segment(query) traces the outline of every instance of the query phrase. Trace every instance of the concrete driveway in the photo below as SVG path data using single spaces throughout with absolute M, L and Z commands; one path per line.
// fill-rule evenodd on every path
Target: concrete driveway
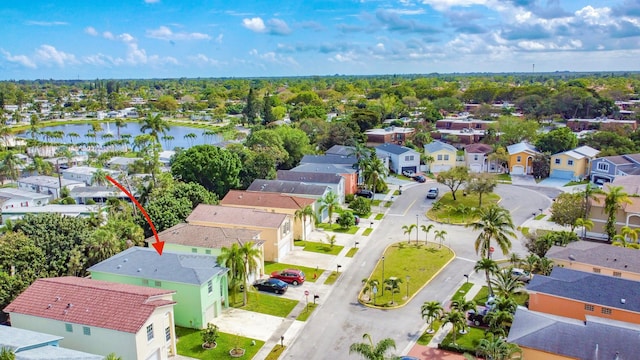
M 561 188 L 569 182 L 571 180 L 550 177 L 550 178 L 545 179 L 540 182 L 537 184 L 538 186 L 551 187 Z

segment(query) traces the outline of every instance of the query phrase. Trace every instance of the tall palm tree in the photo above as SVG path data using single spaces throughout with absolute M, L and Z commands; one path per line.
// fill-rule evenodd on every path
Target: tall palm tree
M 72 145 L 74 141 L 74 139 L 80 138 L 80 135 L 78 133 L 74 132 L 69 132 L 67 135 Z
M 543 275 L 548 276 L 551 272 L 554 266 L 554 265 L 553 261 L 546 257 L 541 257 L 538 262 L 538 272 Z
M 262 256 L 260 250 L 256 247 L 255 247 L 253 242 L 245 242 L 239 249 L 241 255 L 243 260 L 243 281 L 245 285 L 245 290 L 243 293 L 243 306 L 247 304 L 247 294 L 249 286 L 248 282 L 249 276 L 257 271 L 258 267 L 258 263 Z
M 476 253 L 480 253 L 482 257 L 487 257 L 490 255 L 491 241 L 495 240 L 499 248 L 502 250 L 503 254 L 507 254 L 511 247 L 510 237 L 516 238 L 514 231 L 515 227 L 508 211 L 500 206 L 492 205 L 488 207 L 480 209 L 480 219 L 477 221 L 468 225 L 475 230 L 481 230 L 475 242 L 475 247 Z
M 598 202 L 600 201 L 596 195 L 603 194 L 603 191 L 599 188 L 591 183 L 587 183 L 587 184 L 582 194 L 584 197 L 584 206 L 585 212 L 582 218 L 587 219 L 589 218 L 589 216 L 591 205 L 591 200 L 595 200 L 593 201 Z
M 244 267 L 244 256 L 237 243 L 233 243 L 230 248 L 224 247 L 221 248 L 221 253 L 218 257 L 217 260 L 219 264 L 229 269 L 230 285 L 232 296 L 232 302 L 236 304 L 236 296 L 239 285 L 244 283 L 244 276 L 245 272 Z
M 332 224 L 332 219 L 334 211 L 340 207 L 338 195 L 335 192 L 331 191 L 321 198 L 320 201 L 321 206 L 319 207 L 320 212 L 324 212 L 324 209 L 328 211 L 329 220 L 329 224 Z
M 121 139 L 121 128 L 123 128 L 127 126 L 127 123 L 121 118 L 116 118 L 115 123 L 117 134 L 117 138 L 120 139 Z
M 394 304 L 394 294 L 400 292 L 400 284 L 402 283 L 402 279 L 397 277 L 389 277 L 391 278 L 384 279 L 384 281 L 385 289 L 389 290 L 391 293 L 391 304 Z
M 171 143 L 175 138 L 174 136 L 170 135 L 164 135 L 160 138 L 165 142 L 166 147 L 169 148 L 171 147 Z
M 384 183 L 384 180 L 389 173 L 389 171 L 382 160 L 372 153 L 367 159 L 363 161 L 363 175 L 365 184 L 370 185 L 375 197 L 375 193 L 380 183 Z
M 439 248 L 441 248 L 445 239 L 445 235 L 448 233 L 444 230 L 435 230 L 434 235 L 435 233 L 435 240 L 439 240 Z
M 197 136 L 195 133 L 189 133 L 185 135 L 184 134 L 184 139 L 186 139 L 188 141 L 190 146 L 193 146 L 193 144 Z
M 524 292 L 524 283 L 518 280 L 511 276 L 511 271 L 508 269 L 496 272 L 494 279 L 491 280 L 491 284 L 494 290 L 494 293 L 499 297 L 507 299 L 508 298 L 512 298 L 514 294 L 520 293 Z
M 465 314 L 457 310 L 453 309 L 448 312 L 444 313 L 441 318 L 442 324 L 444 325 L 451 322 L 453 328 L 452 330 L 453 344 L 456 344 L 456 340 L 458 332 L 463 331 L 466 327 L 466 321 Z
M 20 174 L 20 166 L 24 165 L 25 161 L 18 157 L 16 152 L 12 151 L 6 151 L 2 159 L 2 163 L 0 165 L 0 170 L 3 175 L 15 181 L 19 178 Z
M 421 308 L 421 312 L 422 318 L 426 320 L 429 324 L 427 331 L 427 333 L 434 333 L 433 326 L 433 321 L 441 317 L 444 309 L 440 302 L 436 301 L 430 301 L 428 302 L 424 302 Z
M 386 353 L 391 349 L 395 350 L 396 346 L 394 340 L 390 338 L 386 338 L 374 344 L 372 339 L 369 334 L 365 333 L 362 339 L 367 341 L 360 343 L 355 343 L 351 344 L 349 350 L 349 354 L 356 354 L 361 355 L 363 359 L 368 360 L 383 360 L 388 357 L 386 357 Z
M 296 219 L 298 219 L 302 221 L 303 229 L 303 240 L 306 240 L 307 231 L 306 228 L 306 221 L 307 217 L 313 217 L 314 213 L 313 208 L 309 205 L 307 205 L 303 208 L 301 208 L 295 211 L 294 215 Z
M 516 253 L 511 253 L 510 257 L 509 258 L 509 262 L 513 267 L 517 267 L 521 264 L 522 260 L 522 258 Z
M 159 113 L 155 115 L 148 114 L 147 117 L 140 120 L 141 125 L 140 131 L 144 133 L 149 131 L 151 136 L 159 143 L 160 141 L 160 134 L 164 134 L 171 129 L 167 121 L 163 119 Z
M 426 225 L 422 224 L 420 228 L 425 234 L 425 246 L 428 242 L 428 235 L 430 231 L 434 228 L 434 225 L 432 224 Z
M 587 218 L 577 218 L 574 225 L 577 228 L 582 227 L 582 238 L 584 239 L 586 236 L 586 231 L 591 230 L 594 224 L 593 221 Z
M 609 186 L 608 190 L 605 194 L 604 209 L 607 215 L 607 221 L 605 225 L 605 232 L 607 233 L 608 241 L 611 242 L 616 234 L 617 212 L 621 209 L 623 204 L 629 204 L 631 201 L 628 196 L 623 187 L 619 186 Z
M 402 226 L 402 230 L 404 230 L 404 234 L 407 234 L 408 236 L 408 243 L 410 243 L 410 239 L 412 231 L 413 231 L 415 228 L 417 232 L 417 225 L 415 224 L 412 224 L 408 225 L 404 225 Z
M 477 353 L 488 359 L 499 360 L 506 360 L 511 359 L 513 355 L 522 351 L 517 345 L 506 342 L 504 338 L 500 336 L 497 337 L 490 333 L 487 337 L 480 340 L 476 349 Z
M 528 272 L 533 274 L 536 270 L 538 266 L 540 259 L 541 258 L 537 255 L 532 253 L 526 257 L 523 262 L 523 264 Z
M 499 271 L 499 267 L 496 261 L 492 259 L 488 258 L 482 258 L 478 261 L 477 261 L 474 267 L 474 271 L 476 272 L 480 271 L 484 271 L 488 288 L 491 295 L 493 295 L 493 290 L 491 284 L 491 275 Z
M 363 289 L 363 293 L 366 294 L 370 291 L 375 291 L 372 289 L 380 287 L 379 286 L 379 281 L 376 279 L 369 279 L 365 278 L 361 280 L 364 286 Z M 374 306 L 375 304 L 375 292 L 374 294 Z
M 107 179 L 108 173 L 104 170 L 99 168 L 98 167 L 93 174 L 92 179 L 92 185 L 102 186 L 107 185 L 109 181 Z
M 34 172 L 40 175 L 51 175 L 53 172 L 53 165 L 39 156 L 35 156 L 32 160 L 31 164 L 26 167 L 26 170 L 33 173 Z
M 459 311 L 463 313 L 465 313 L 468 311 L 477 309 L 476 308 L 476 302 L 472 300 L 467 301 L 464 297 L 461 299 L 453 300 L 451 303 L 451 308 Z

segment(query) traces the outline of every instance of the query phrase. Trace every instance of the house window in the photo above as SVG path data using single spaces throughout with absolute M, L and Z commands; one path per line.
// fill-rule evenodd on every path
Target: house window
M 441 161 L 442 159 L 442 154 L 438 154 L 440 155 L 437 155 L 437 160 Z
M 208 293 L 211 294 L 213 291 L 213 285 L 212 280 L 209 280 L 207 284 L 208 289 Z
M 609 171 L 609 165 L 608 163 L 600 162 L 597 165 L 597 170 L 607 172 Z
M 478 161 L 479 157 L 477 154 L 475 155 L 474 156 L 474 161 Z
M 84 326 L 83 329 L 83 334 L 89 336 L 91 335 L 91 331 L 89 327 Z
M 166 342 L 169 342 L 171 338 L 171 332 L 170 327 L 166 327 L 165 330 L 165 336 Z
M 65 327 L 66 332 L 73 332 L 73 329 L 72 324 L 67 323 L 66 322 Z
M 211 254 L 211 250 L 209 249 L 205 249 L 205 254 L 211 255 L 209 254 Z
M 555 164 L 558 165 L 561 163 L 561 160 L 558 158 L 555 159 Z
M 614 271 L 613 274 L 614 277 L 621 277 L 622 275 L 622 273 L 620 272 Z
M 601 273 L 601 269 L 599 268 L 593 268 L 593 272 L 595 273 L 599 273 L 597 274 Z
M 148 286 L 149 284 L 149 280 L 147 279 L 143 279 L 142 282 L 142 284 Z
M 567 163 L 569 166 L 573 166 L 574 163 L 573 160 L 569 159 L 567 162 Z
M 154 284 L 156 287 L 160 287 L 162 285 L 161 281 L 154 281 Z
M 148 341 L 150 341 L 154 339 L 153 324 L 151 324 L 146 327 L 147 337 Z
M 585 310 L 588 311 L 594 311 L 594 306 L 589 304 L 585 304 Z
M 612 310 L 609 308 L 604 308 L 604 307 L 601 309 L 601 313 L 605 315 L 610 315 L 612 314 Z
M 191 249 L 192 253 L 197 253 L 197 248 L 193 248 Z
M 444 160 L 447 161 L 449 160 L 449 155 L 447 154 L 444 155 Z
M 521 162 L 521 156 L 517 156 L 516 161 L 516 162 L 520 163 L 518 162 Z
M 414 156 L 412 155 L 408 156 L 405 156 L 405 161 L 412 161 L 414 160 Z

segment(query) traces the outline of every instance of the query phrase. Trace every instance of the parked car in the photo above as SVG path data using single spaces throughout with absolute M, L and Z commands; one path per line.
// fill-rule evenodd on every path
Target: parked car
M 426 194 L 427 199 L 435 199 L 438 197 L 439 193 L 439 189 L 434 187 L 435 188 L 430 188 L 427 193 L 427 196 Z
M 371 199 L 374 195 L 372 191 L 364 189 L 360 189 L 362 190 L 358 190 L 355 195 Z
M 287 269 L 285 270 L 272 272 L 271 278 L 281 280 L 285 282 L 290 284 L 297 285 L 304 283 L 305 279 L 305 275 L 303 271 L 296 269 Z
M 513 279 L 527 283 L 531 280 L 532 276 L 531 276 L 530 272 L 517 268 L 513 268 L 511 271 L 511 275 Z
M 470 310 L 467 315 L 467 319 L 471 322 L 476 326 L 485 326 L 489 324 L 485 321 L 485 316 L 488 312 L 488 308 L 483 310 L 479 311 L 474 310 Z
M 417 175 L 413 177 L 414 180 L 418 182 L 422 183 L 426 182 L 426 177 L 422 175 Z
M 256 280 L 253 284 L 254 288 L 260 291 L 272 292 L 276 294 L 282 294 L 286 292 L 288 288 L 288 284 L 284 281 L 273 278 L 263 279 Z
M 415 172 L 411 170 L 407 171 L 403 171 L 402 174 L 403 175 L 407 177 L 412 178 L 415 176 Z

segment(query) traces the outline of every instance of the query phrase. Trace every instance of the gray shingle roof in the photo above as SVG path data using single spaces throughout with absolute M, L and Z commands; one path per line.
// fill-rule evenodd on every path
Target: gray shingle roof
M 431 153 L 442 150 L 446 150 L 454 152 L 458 151 L 455 147 L 449 144 L 436 140 L 435 140 L 430 143 L 424 145 L 424 148 L 427 153 Z
M 414 150 L 407 147 L 391 143 L 386 143 L 378 146 L 376 148 L 377 151 L 382 151 L 396 155 L 400 155 L 410 151 L 414 151 Z
M 550 259 L 559 259 L 567 261 L 570 255 L 579 263 L 591 264 L 595 267 L 601 267 L 634 272 L 640 274 L 640 258 L 637 250 L 633 249 L 613 246 L 596 242 L 582 241 L 570 242 L 565 246 L 552 246 L 545 256 Z
M 0 349 L 4 347 L 15 351 L 19 351 L 23 349 L 32 347 L 61 340 L 64 338 L 60 336 L 11 327 L 0 325 Z
M 277 180 L 294 181 L 303 181 L 316 183 L 320 183 L 339 184 L 343 179 L 340 175 L 333 173 L 306 172 L 301 172 L 289 170 L 277 170 Z
M 309 163 L 305 164 L 301 164 L 289 171 L 302 172 L 329 173 L 332 174 L 349 174 L 357 172 L 354 168 L 350 167 L 337 166 L 333 164 L 320 164 Z
M 640 329 L 638 325 L 589 316 L 586 321 L 582 321 L 531 311 L 520 306 L 515 314 L 515 318 L 506 341 L 524 347 L 562 355 L 570 358 L 594 360 L 599 359 L 616 359 L 616 353 L 621 359 L 637 359 L 638 345 L 638 334 Z
M 335 145 L 330 148 L 330 149 L 326 150 L 325 154 L 330 155 L 334 155 L 349 156 L 353 155 L 355 148 L 356 147 L 350 146 L 339 145 Z
M 357 163 L 357 157 L 353 156 L 333 155 L 329 154 L 327 155 L 304 155 L 300 163 L 303 164 L 309 163 L 318 164 L 327 164 L 348 165 L 352 165 Z
M 18 360 L 103 360 L 104 356 L 92 354 L 56 346 L 44 346 L 19 352 L 15 354 L 15 359 Z
M 269 180 L 259 179 L 255 179 L 247 190 L 250 191 L 256 191 L 271 192 L 293 194 L 301 194 L 322 196 L 327 190 L 327 186 L 311 184 L 303 182 L 295 181 Z
M 216 257 L 208 255 L 189 254 L 166 251 L 160 257 L 154 249 L 138 247 L 132 247 L 89 268 L 89 271 L 100 272 L 156 280 L 198 285 L 202 285 L 215 276 L 226 273 L 228 269 L 217 265 Z
M 536 275 L 527 286 L 527 290 L 572 299 L 591 304 L 597 304 L 606 307 L 640 313 L 640 283 L 630 280 L 574 270 L 558 267 L 554 267 L 550 276 Z M 625 299 L 624 304 L 620 299 Z
M 532 145 L 526 142 L 519 142 L 521 143 L 514 144 L 507 146 L 507 151 L 510 155 L 520 153 L 520 152 L 537 153 L 538 151 L 535 146 Z

